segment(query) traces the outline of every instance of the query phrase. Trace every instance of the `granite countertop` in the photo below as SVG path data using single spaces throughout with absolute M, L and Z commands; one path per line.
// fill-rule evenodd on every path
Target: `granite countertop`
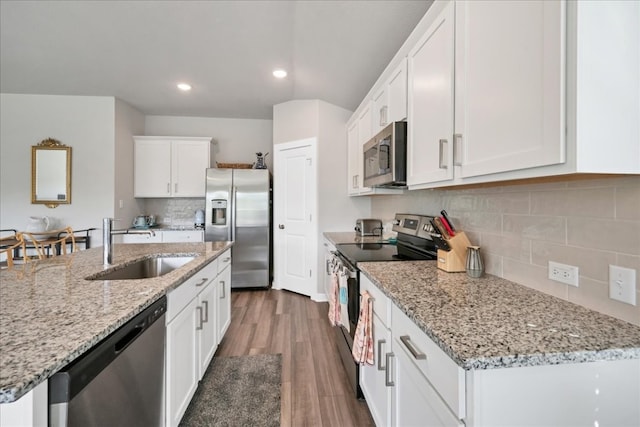
M 231 242 L 191 243 L 114 244 L 113 265 L 106 268 L 102 265 L 102 246 L 23 265 L 0 271 L 0 403 L 13 402 L 82 354 L 168 292 L 196 273 L 231 246 Z M 84 280 L 98 272 L 141 259 L 158 255 L 197 256 L 194 260 L 175 270 L 157 278 L 134 280 Z
M 361 271 L 460 366 L 466 370 L 545 365 L 626 359 L 640 359 L 640 327 L 492 275 L 486 275 L 477 279 L 470 278 L 464 273 L 448 273 L 438 269 L 435 261 L 407 261 L 403 262 L 367 262 L 357 264 Z

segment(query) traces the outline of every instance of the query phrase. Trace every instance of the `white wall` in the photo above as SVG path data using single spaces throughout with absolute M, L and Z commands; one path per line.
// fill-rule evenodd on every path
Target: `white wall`
M 480 245 L 487 272 L 640 326 L 640 280 L 636 279 L 637 305 L 635 306 L 608 299 L 608 264 L 635 269 L 640 278 L 640 175 L 583 180 L 569 180 L 559 177 L 556 182 L 522 185 L 498 185 L 472 189 L 410 191 L 398 196 L 376 196 L 372 202 L 372 215 L 390 222 L 396 212 L 436 215 L 444 208 L 453 219 L 454 225 L 468 235 L 472 243 Z M 547 279 L 548 260 L 579 267 L 580 284 L 577 288 Z
M 140 199 L 135 199 L 133 186 L 134 178 L 134 149 L 133 136 L 144 134 L 145 117 L 142 113 L 120 100 L 116 99 L 115 110 L 115 189 L 113 202 L 114 210 L 113 217 L 122 220 L 114 225 L 118 228 L 128 227 L 135 216 L 144 213 L 144 201 Z M 122 200 L 122 208 L 119 207 Z
M 29 216 L 48 216 L 56 218 L 61 225 L 68 225 L 76 229 L 95 227 L 101 229 L 101 218 L 113 215 L 114 173 L 114 125 L 115 97 L 96 97 L 0 94 L 0 228 L 26 229 Z M 48 138 L 53 138 L 72 148 L 72 195 L 71 204 L 51 209 L 41 205 L 31 204 L 31 147 Z M 100 234 L 98 229 L 92 236 L 101 241 Z
M 216 142 L 215 155 L 214 161 L 228 163 L 254 163 L 256 159 L 256 152 L 270 153 L 266 159 L 267 167 L 272 171 L 272 120 L 189 117 L 162 116 L 147 116 L 145 120 L 145 135 L 160 136 L 212 136 Z
M 277 144 L 300 140 L 319 136 L 319 101 L 315 100 L 296 100 L 275 105 L 273 111 L 273 143 Z
M 316 300 L 326 300 L 324 285 L 324 267 L 323 232 L 353 230 L 356 218 L 369 217 L 371 206 L 371 199 L 367 197 L 355 198 L 347 195 L 347 154 L 346 123 L 352 112 L 319 100 L 298 100 L 275 105 L 273 116 L 274 145 L 309 138 L 317 138 L 317 209 L 318 227 L 316 253 L 317 262 L 316 269 L 317 289 L 312 298 Z M 286 288 L 286 283 L 277 285 Z

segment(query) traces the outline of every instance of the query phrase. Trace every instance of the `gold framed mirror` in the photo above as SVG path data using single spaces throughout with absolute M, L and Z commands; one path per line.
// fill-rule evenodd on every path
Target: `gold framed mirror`
M 54 139 L 50 138 L 41 142 L 36 146 L 32 146 L 32 171 L 31 200 L 32 204 L 43 204 L 50 208 L 54 208 L 61 204 L 71 204 L 71 148 Z

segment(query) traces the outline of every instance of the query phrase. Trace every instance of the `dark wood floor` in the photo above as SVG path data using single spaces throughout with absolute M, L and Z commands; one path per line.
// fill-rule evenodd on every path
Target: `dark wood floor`
M 307 297 L 286 291 L 274 290 L 233 290 L 232 295 L 232 322 L 215 356 L 228 356 L 282 353 L 283 365 L 281 395 L 281 426 L 374 426 L 373 422 L 365 402 L 357 400 L 345 378 L 345 373 L 337 352 L 334 331 L 327 321 L 328 303 L 315 303 Z

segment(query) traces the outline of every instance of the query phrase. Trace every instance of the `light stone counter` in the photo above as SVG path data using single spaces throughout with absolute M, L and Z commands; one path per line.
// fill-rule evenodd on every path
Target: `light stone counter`
M 201 269 L 231 246 L 232 242 L 208 242 L 198 243 L 115 244 L 112 267 L 128 264 L 143 258 L 161 255 L 196 256 L 194 260 L 177 269 L 158 278 L 109 281 L 84 279 L 106 269 L 102 264 L 102 246 L 75 253 L 17 266 L 13 270 L 0 270 L 0 404 L 14 401 L 85 352 L 147 307 Z
M 438 269 L 434 261 L 406 261 L 402 262 L 376 262 L 358 263 L 358 267 L 377 286 L 462 368 L 468 370 L 629 359 L 640 359 L 640 327 L 491 275 L 476 279 L 469 278 L 465 273 L 448 273 Z

